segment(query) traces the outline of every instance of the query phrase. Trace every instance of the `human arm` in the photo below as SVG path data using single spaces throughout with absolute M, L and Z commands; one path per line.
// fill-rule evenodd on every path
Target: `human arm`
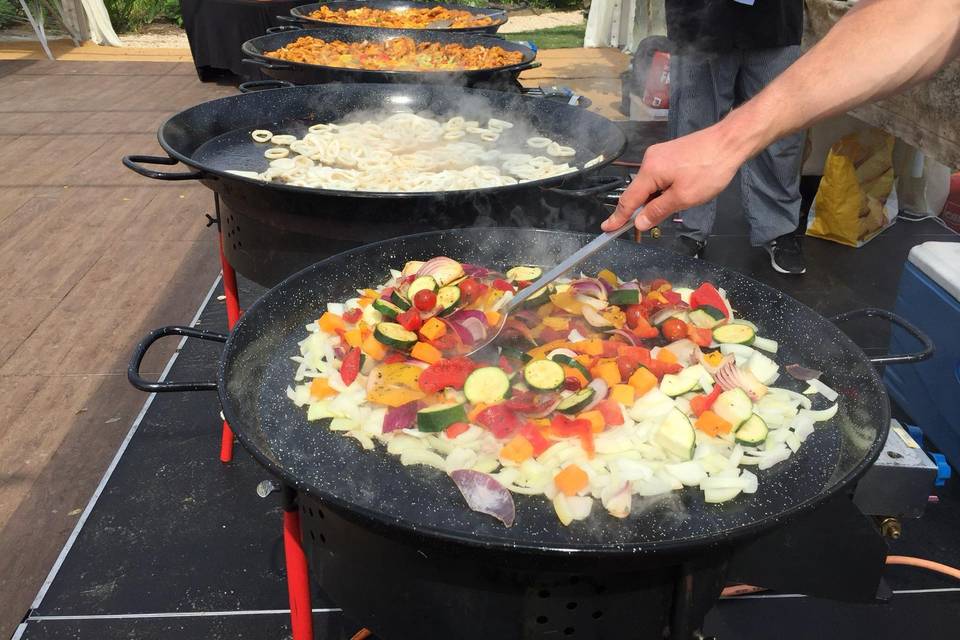
M 960 52 L 960 0 L 861 0 L 812 48 L 756 96 L 715 125 L 689 135 L 648 148 L 636 177 L 619 201 L 616 211 L 601 227 L 608 231 L 621 227 L 635 209 L 645 207 L 636 220 L 637 229 L 648 230 L 675 212 L 710 200 L 725 188 L 741 165 L 777 139 L 860 104 L 895 93 L 929 78 Z M 647 201 L 658 190 L 661 194 Z

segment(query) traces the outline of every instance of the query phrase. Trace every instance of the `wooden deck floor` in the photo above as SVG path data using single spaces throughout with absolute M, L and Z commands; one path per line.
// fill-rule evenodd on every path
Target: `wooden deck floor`
M 166 117 L 197 102 L 236 92 L 232 87 L 200 84 L 191 63 L 123 62 L 55 62 L 23 60 L 0 62 L 4 90 L 0 94 L 0 239 L 0 575 L 0 637 L 8 638 L 28 606 L 145 398 L 126 382 L 125 363 L 133 344 L 149 326 L 188 322 L 218 271 L 214 233 L 205 227 L 203 212 L 212 210 L 211 192 L 196 183 L 160 183 L 137 176 L 120 165 L 123 154 L 160 152 L 155 131 Z M 171 352 L 172 340 L 165 353 L 151 359 L 146 368 L 156 373 Z

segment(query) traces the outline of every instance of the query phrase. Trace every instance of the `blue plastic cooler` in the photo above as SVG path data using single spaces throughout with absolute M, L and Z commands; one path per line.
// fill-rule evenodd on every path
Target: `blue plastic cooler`
M 960 469 L 960 243 L 942 242 L 927 242 L 912 248 L 899 285 L 895 311 L 929 335 L 935 346 L 935 355 L 930 359 L 916 364 L 887 367 L 884 376 L 890 395 L 924 431 L 929 438 L 945 455 L 954 469 Z M 916 342 L 904 331 L 894 325 L 891 335 L 890 353 L 908 352 Z

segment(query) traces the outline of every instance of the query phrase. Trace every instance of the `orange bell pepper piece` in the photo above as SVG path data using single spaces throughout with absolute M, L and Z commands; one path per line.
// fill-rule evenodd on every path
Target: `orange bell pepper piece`
M 441 360 L 443 356 L 441 351 L 432 345 L 424 342 L 417 342 L 411 350 L 411 356 L 416 359 L 425 362 L 429 364 L 433 364 Z
M 629 407 L 633 405 L 635 398 L 635 388 L 629 384 L 616 384 L 611 389 L 610 398 L 620 404 Z
M 310 384 L 310 393 L 311 397 L 318 400 L 335 395 L 337 392 L 332 388 L 330 386 L 326 378 L 314 378 Z
M 588 485 L 589 478 L 585 471 L 575 464 L 570 464 L 558 473 L 554 479 L 554 483 L 561 492 L 568 496 L 574 496 Z
M 317 320 L 318 325 L 322 331 L 332 334 L 337 333 L 338 330 L 345 331 L 347 327 L 345 322 L 341 316 L 332 313 L 328 311 L 323 313 L 321 317 Z
M 447 326 L 444 322 L 436 318 L 431 318 L 426 321 L 420 329 L 420 335 L 428 340 L 434 341 L 446 334 Z
M 698 429 L 711 436 L 729 433 L 732 427 L 731 423 L 727 421 L 715 413 L 710 410 L 705 410 L 696 421 L 694 426 Z
M 597 410 L 592 410 L 590 411 L 583 412 L 577 415 L 577 419 L 587 420 L 591 424 L 591 428 L 594 433 L 599 433 L 603 431 L 606 424 L 602 413 Z
M 622 380 L 618 365 L 615 360 L 602 360 L 591 369 L 591 373 L 594 377 L 603 379 L 610 388 L 622 382 Z
M 664 348 L 659 349 L 655 359 L 668 364 L 676 364 L 678 361 L 676 355 L 671 351 Z
M 371 334 L 364 339 L 361 345 L 361 350 L 367 355 L 376 360 L 382 360 L 386 357 L 387 351 L 386 347 L 381 343 Z
M 522 435 L 517 434 L 500 450 L 500 457 L 518 463 L 518 464 L 532 457 L 533 453 L 533 446 L 527 438 Z
M 640 367 L 632 374 L 629 380 L 629 384 L 633 387 L 638 397 L 642 396 L 658 385 L 658 380 L 656 376 L 644 367 Z

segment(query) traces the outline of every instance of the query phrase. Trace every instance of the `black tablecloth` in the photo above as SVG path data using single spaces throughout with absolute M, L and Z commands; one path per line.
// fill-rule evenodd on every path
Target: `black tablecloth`
M 277 16 L 287 16 L 292 8 L 309 3 L 309 0 L 180 0 L 183 19 L 195 65 L 201 80 L 213 79 L 227 70 L 245 80 L 266 79 L 254 65 L 242 64 L 241 45 L 247 40 L 264 34 L 268 27 L 280 25 Z

